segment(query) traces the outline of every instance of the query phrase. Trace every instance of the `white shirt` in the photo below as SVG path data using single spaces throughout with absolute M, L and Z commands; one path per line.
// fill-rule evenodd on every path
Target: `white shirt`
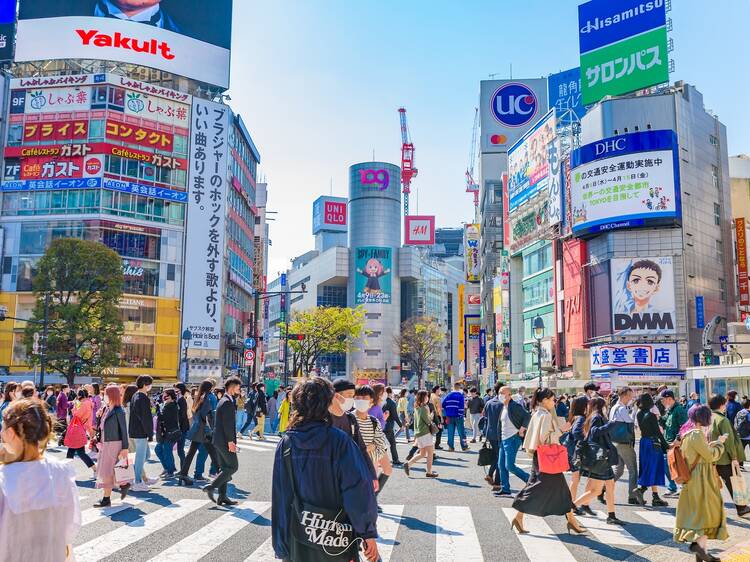
M 509 416 L 509 405 L 504 405 L 501 414 L 501 439 L 504 440 L 508 439 L 519 433 L 515 426 L 512 422 Z
M 636 412 L 630 409 L 622 403 L 618 402 L 612 409 L 610 412 L 610 421 L 618 421 L 628 423 L 635 423 L 636 419 Z
M 133 15 L 134 16 L 128 16 L 109 0 L 103 0 L 106 8 L 112 16 L 118 19 L 127 20 L 135 22 L 148 23 L 160 12 L 160 4 L 157 4 Z M 98 5 L 95 10 L 95 15 L 101 17 L 105 15 L 100 9 Z
M 59 562 L 66 559 L 66 545 L 72 544 L 81 526 L 81 516 L 78 491 L 75 480 L 75 471 L 72 464 L 43 457 L 40 461 L 18 462 L 0 466 L 0 559 L 4 562 Z

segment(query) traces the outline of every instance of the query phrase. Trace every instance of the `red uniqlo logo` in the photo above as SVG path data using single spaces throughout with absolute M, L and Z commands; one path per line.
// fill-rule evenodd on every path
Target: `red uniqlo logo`
M 336 202 L 326 201 L 324 211 L 324 224 L 335 225 L 347 225 L 347 204 L 344 202 Z

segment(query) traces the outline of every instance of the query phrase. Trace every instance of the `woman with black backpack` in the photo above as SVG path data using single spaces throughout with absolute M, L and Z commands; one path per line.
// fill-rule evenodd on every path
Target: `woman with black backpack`
M 273 472 L 272 507 L 272 542 L 276 557 L 288 562 L 348 562 L 359 559 L 360 546 L 368 562 L 376 562 L 379 558 L 376 540 L 377 506 L 372 484 L 372 475 L 357 444 L 345 433 L 329 424 L 329 408 L 334 396 L 333 386 L 328 380 L 317 377 L 296 386 L 292 392 L 292 402 L 295 408 L 285 436 L 276 449 Z

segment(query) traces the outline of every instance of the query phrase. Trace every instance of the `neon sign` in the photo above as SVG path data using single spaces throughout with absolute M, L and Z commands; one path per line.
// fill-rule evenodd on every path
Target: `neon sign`
M 363 186 L 373 185 L 377 186 L 379 191 L 384 191 L 389 187 L 390 181 L 390 176 L 388 171 L 384 169 L 379 169 L 377 170 L 371 169 L 360 170 L 360 181 Z

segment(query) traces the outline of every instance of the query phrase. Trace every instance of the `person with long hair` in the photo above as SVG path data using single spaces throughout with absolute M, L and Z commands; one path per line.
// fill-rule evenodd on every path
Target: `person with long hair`
M 115 466 L 121 459 L 127 461 L 128 457 L 129 441 L 125 412 L 122 406 L 122 396 L 121 389 L 115 384 L 106 387 L 105 392 L 107 403 L 100 417 L 99 425 L 101 437 L 99 448 L 98 465 L 96 487 L 103 489 L 103 498 L 94 506 L 101 508 L 109 507 L 111 503 L 111 494 L 114 487 L 119 484 L 121 499 L 125 498 L 131 486 L 131 481 L 116 482 Z
M 596 397 L 589 401 L 584 429 L 589 446 L 597 447 L 603 451 L 604 459 L 589 465 L 583 462 L 580 472 L 582 477 L 588 477 L 587 485 L 583 494 L 575 500 L 575 505 L 588 514 L 593 515 L 590 504 L 594 497 L 599 496 L 604 488 L 605 492 L 605 499 L 608 511 L 607 524 L 616 525 L 622 525 L 626 524 L 616 517 L 614 497 L 614 473 L 611 466 L 617 466 L 618 460 L 617 452 L 609 434 L 613 427 L 613 422 L 608 422 L 605 413 L 606 402 L 602 397 Z
M 569 423 L 560 426 L 555 410 L 555 393 L 548 388 L 537 388 L 532 396 L 530 407 L 533 412 L 524 440 L 524 449 L 533 457 L 530 477 L 524 488 L 517 495 L 512 506 L 518 513 L 511 522 L 511 529 L 515 528 L 521 535 L 527 533 L 523 526 L 524 513 L 541 517 L 552 515 L 564 515 L 567 519 L 567 530 L 583 534 L 585 530 L 576 519 L 573 512 L 574 507 L 569 488 L 562 473 L 550 474 L 540 472 L 537 450 L 543 444 L 559 444 L 561 435 L 571 427 Z
M 155 452 L 161 463 L 164 470 L 160 477 L 165 478 L 173 478 L 176 471 L 173 449 L 175 445 L 180 440 L 182 433 L 180 429 L 180 415 L 179 408 L 177 404 L 177 392 L 172 388 L 164 390 L 162 397 L 163 401 L 157 411 L 157 429 L 156 433 L 157 441 Z
M 92 469 L 93 475 L 96 476 L 96 467 L 94 462 L 86 452 L 85 447 L 90 437 L 94 435 L 92 404 L 88 392 L 85 388 L 81 388 L 78 392 L 76 401 L 73 406 L 72 416 L 70 425 L 67 430 L 64 443 L 68 448 L 66 455 L 68 459 L 72 459 L 77 455 L 84 463 L 88 468 Z
M 677 504 L 675 525 L 673 538 L 676 542 L 690 543 L 689 549 L 696 555 L 696 560 L 715 562 L 721 560 L 706 551 L 708 539 L 725 541 L 728 537 L 725 509 L 721 493 L 721 484 L 716 475 L 715 465 L 725 452 L 726 434 L 721 435 L 715 440 L 709 442 L 712 420 L 712 411 L 706 406 L 693 406 L 689 411 L 688 416 L 694 427 L 683 435 L 679 444 L 681 452 L 691 472 L 689 480 L 684 484 Z
M 383 430 L 376 417 L 369 414 L 372 409 L 376 394 L 373 388 L 367 385 L 361 385 L 355 389 L 354 396 L 355 413 L 359 429 L 375 469 L 381 468 L 378 477 L 378 495 L 392 474 L 392 466 L 387 454 L 387 442 Z
M 212 379 L 202 381 L 192 408 L 193 412 L 193 420 L 187 436 L 191 443 L 180 471 L 177 476 L 181 483 L 192 486 L 193 480 L 187 475 L 195 455 L 201 445 L 205 446 L 211 459 L 212 463 L 218 464 L 215 450 L 211 441 L 213 430 L 214 419 L 210 396 L 215 385 Z
M 430 396 L 426 390 L 418 390 L 415 401 L 414 424 L 415 440 L 415 446 L 418 447 L 418 453 L 405 462 L 403 466 L 407 477 L 410 473 L 410 468 L 418 459 L 425 458 L 427 463 L 427 470 L 425 476 L 428 478 L 437 478 L 439 474 L 433 471 L 434 446 L 435 440 L 432 431 L 436 428 L 428 404 L 430 400 Z
M 639 474 L 637 482 L 638 487 L 634 492 L 638 502 L 642 505 L 646 504 L 644 494 L 650 486 L 652 491 L 652 506 L 657 507 L 663 507 L 669 504 L 658 496 L 657 486 L 665 486 L 665 455 L 669 447 L 661 431 L 657 417 L 652 411 L 655 405 L 651 394 L 645 391 L 637 400 L 638 411 L 636 416 L 641 434 L 639 449 Z
M 8 381 L 5 385 L 3 393 L 3 400 L 1 405 L 0 403 L 0 416 L 4 412 L 7 407 L 16 399 L 16 395 L 18 387 L 17 383 L 13 381 Z
M 72 544 L 82 524 L 78 490 L 75 479 L 75 471 L 71 464 L 43 456 L 53 429 L 53 420 L 43 402 L 33 399 L 21 399 L 13 402 L 3 411 L 2 420 L 0 459 L 0 560 L 7 562 L 57 562 L 70 559 Z
M 585 439 L 584 425 L 586 418 L 586 413 L 589 400 L 584 394 L 573 399 L 570 406 L 567 421 L 571 425 L 566 444 L 568 451 L 569 462 L 572 475 L 569 488 L 572 499 L 577 497 L 581 477 L 580 470 L 574 461 L 577 444 Z M 583 512 L 577 508 L 573 509 L 577 515 L 581 515 Z
M 272 482 L 272 542 L 276 557 L 291 562 L 306 562 L 324 560 L 331 562 L 346 562 L 357 558 L 360 543 L 367 561 L 374 562 L 379 559 L 376 524 L 378 516 L 375 495 L 371 481 L 372 475 L 358 446 L 347 434 L 329 423 L 329 411 L 335 392 L 330 381 L 319 377 L 315 377 L 296 386 L 291 394 L 295 409 L 284 437 L 280 442 L 275 453 Z M 298 539 L 299 535 L 292 532 L 292 525 L 296 525 L 298 531 L 301 522 L 294 507 L 301 504 L 321 515 L 327 512 L 345 517 L 345 522 L 353 528 L 354 538 L 347 544 L 322 548 Z
M 381 429 L 384 429 L 386 421 L 385 414 L 382 406 L 385 401 L 385 386 L 381 383 L 375 383 L 371 388 L 373 392 L 372 401 L 372 406 L 367 413 L 379 422 Z
M 285 392 L 279 406 L 279 417 L 278 430 L 279 434 L 285 433 L 289 422 L 290 413 L 291 409 L 290 398 L 290 392 Z

